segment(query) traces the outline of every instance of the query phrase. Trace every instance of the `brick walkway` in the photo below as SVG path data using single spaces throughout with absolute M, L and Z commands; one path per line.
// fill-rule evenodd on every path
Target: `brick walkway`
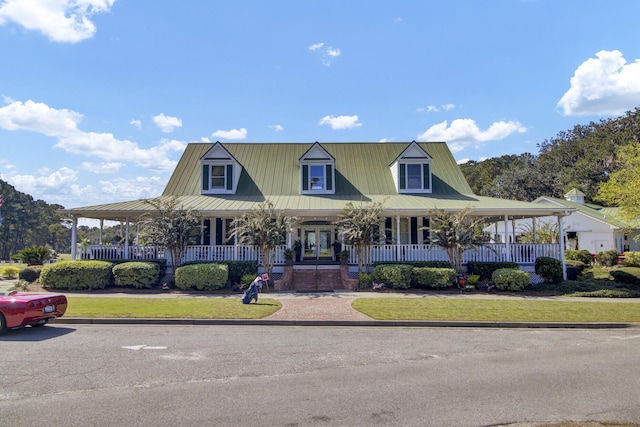
M 355 300 L 355 297 L 330 293 L 332 294 L 320 294 L 298 295 L 290 297 L 277 298 L 283 305 L 281 309 L 265 319 L 269 320 L 329 320 L 344 321 L 371 320 L 371 318 L 355 310 L 351 307 L 351 303 Z M 271 298 L 275 295 L 263 294 L 265 298 Z

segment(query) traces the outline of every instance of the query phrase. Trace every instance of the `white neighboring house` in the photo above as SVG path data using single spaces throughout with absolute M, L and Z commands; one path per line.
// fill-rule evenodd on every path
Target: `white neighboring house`
M 576 210 L 562 219 L 563 235 L 566 249 L 584 249 L 593 254 L 608 250 L 615 249 L 622 253 L 628 251 L 640 251 L 640 226 L 630 224 L 619 217 L 620 208 L 609 208 L 584 202 L 584 193 L 574 188 L 566 194 L 564 199 L 542 196 L 531 202 L 537 204 L 553 205 L 562 208 L 570 208 Z M 510 243 L 517 242 L 524 232 L 533 230 L 544 223 L 557 225 L 556 217 L 540 217 L 535 219 L 515 219 L 507 223 L 506 230 L 504 220 L 484 229 L 490 232 L 496 241 L 504 242 L 507 233 Z

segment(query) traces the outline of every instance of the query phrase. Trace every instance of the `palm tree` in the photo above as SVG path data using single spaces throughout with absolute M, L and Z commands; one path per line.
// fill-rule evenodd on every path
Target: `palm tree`
M 462 260 L 464 251 L 471 248 L 482 244 L 484 240 L 484 236 L 481 226 L 485 219 L 481 217 L 473 217 L 471 208 L 466 208 L 456 212 L 453 212 L 436 209 L 430 217 L 430 224 L 431 242 L 444 248 L 448 255 L 452 268 L 454 268 L 458 274 L 462 274 Z
M 283 211 L 275 211 L 273 203 L 267 200 L 263 203 L 259 204 L 256 209 L 247 212 L 234 223 L 232 232 L 232 236 L 236 236 L 238 244 L 247 245 L 257 245 L 261 252 L 263 266 L 271 281 L 274 261 L 272 254 L 277 246 L 285 242 L 286 234 L 291 228 L 296 221 L 295 217 L 286 216 Z
M 361 204 L 357 206 L 350 202 L 344 207 L 342 217 L 334 223 L 339 226 L 347 244 L 353 245 L 356 249 L 358 261 L 358 271 L 359 275 L 370 266 L 370 251 L 371 245 L 379 242 L 381 216 L 384 205 L 380 202 L 375 202 L 368 204 Z

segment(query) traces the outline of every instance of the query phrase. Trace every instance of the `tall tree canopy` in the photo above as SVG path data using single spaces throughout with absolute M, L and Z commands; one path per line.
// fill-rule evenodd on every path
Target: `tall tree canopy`
M 597 199 L 608 204 L 619 206 L 625 219 L 635 221 L 640 217 L 640 142 L 633 142 L 633 143 L 620 147 L 617 154 L 616 161 L 618 165 L 617 170 L 611 174 L 608 181 L 601 184 L 597 195 Z

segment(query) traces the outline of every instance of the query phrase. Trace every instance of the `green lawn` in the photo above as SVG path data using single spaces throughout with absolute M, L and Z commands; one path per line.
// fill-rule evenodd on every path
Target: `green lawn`
M 359 298 L 352 303 L 353 308 L 377 320 L 427 320 L 450 321 L 491 321 L 514 322 L 640 322 L 640 303 L 608 302 L 586 302 L 515 300 L 488 300 L 445 298 L 392 298 Z
M 279 301 L 271 299 L 259 299 L 258 303 L 242 304 L 240 298 L 129 298 L 93 297 L 68 297 L 69 303 L 65 317 L 110 318 L 186 318 L 209 319 L 258 319 L 266 317 L 280 309 L 282 305 Z

